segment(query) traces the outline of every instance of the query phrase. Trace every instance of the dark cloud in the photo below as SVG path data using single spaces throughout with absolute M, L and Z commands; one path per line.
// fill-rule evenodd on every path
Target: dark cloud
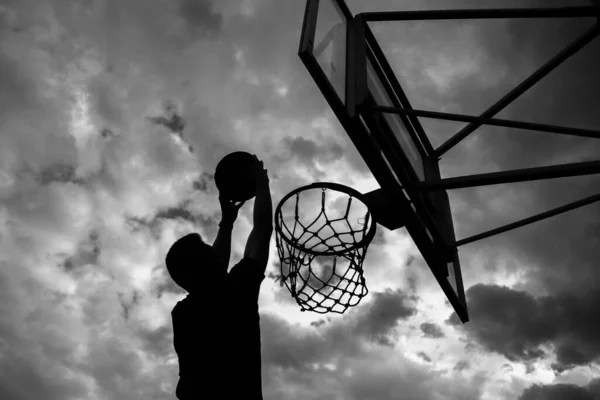
M 163 126 L 169 130 L 173 134 L 183 139 L 183 134 L 185 127 L 185 120 L 179 113 L 176 109 L 174 105 L 167 102 L 164 107 L 165 108 L 162 116 L 149 117 L 150 121 L 157 125 Z
M 301 137 L 289 138 L 291 137 L 286 137 L 283 141 L 285 147 L 293 156 L 298 158 L 303 164 L 312 165 L 315 161 L 322 162 L 331 162 L 337 160 L 343 156 L 343 148 L 338 144 L 333 142 L 327 143 L 318 143 L 312 140 Z
M 552 367 L 559 371 L 597 362 L 600 356 L 600 341 L 597 333 L 600 329 L 597 306 L 600 299 L 600 291 L 588 291 L 577 295 L 566 293 L 535 298 L 529 293 L 514 290 L 506 287 L 478 284 L 468 289 L 467 295 L 471 318 L 469 323 L 462 326 L 454 313 L 449 320 L 452 324 L 466 332 L 468 336 L 489 351 L 500 353 L 512 361 L 518 361 L 527 363 L 543 358 L 547 355 L 542 349 L 542 345 L 551 345 L 556 353 L 556 363 Z
M 76 252 L 65 259 L 63 263 L 63 266 L 66 270 L 71 272 L 80 267 L 88 265 L 93 265 L 97 267 L 101 250 L 99 246 L 97 232 L 92 231 L 88 236 L 79 246 Z
M 3 72 L 0 78 L 0 87 L 2 90 L 0 97 L 0 114 L 4 120 L 7 115 L 12 112 L 18 111 L 19 107 L 25 105 L 30 106 L 36 102 L 36 90 L 38 89 L 35 84 L 36 82 L 27 75 L 27 70 L 21 70 L 18 60 L 12 59 L 3 52 L 0 52 L 0 69 Z
M 457 362 L 453 368 L 454 371 L 458 371 L 459 372 L 469 368 L 470 367 L 470 363 L 469 362 L 465 360 L 460 360 L 462 361 Z
M 320 328 L 304 328 L 298 325 L 292 325 L 283 319 L 270 314 L 261 314 L 261 324 L 263 367 L 263 379 L 265 394 L 280 395 L 282 390 L 286 390 L 286 398 L 293 399 L 311 398 L 326 400 L 343 386 L 344 398 L 351 400 L 374 398 L 385 400 L 397 399 L 400 391 L 405 399 L 426 400 L 438 398 L 457 399 L 476 399 L 480 397 L 483 380 L 479 376 L 467 382 L 459 379 L 448 380 L 431 374 L 420 366 L 397 355 L 392 355 L 388 349 L 371 345 L 390 345 L 393 328 L 399 320 L 409 317 L 414 312 L 409 305 L 410 300 L 399 292 L 388 291 L 383 293 L 377 293 L 359 309 L 354 309 L 324 324 L 318 322 L 312 325 Z M 429 356 L 421 353 L 420 358 L 427 360 Z
M 430 357 L 425 353 L 424 352 L 420 352 L 416 354 L 418 355 L 417 356 L 425 361 L 429 363 L 432 361 Z
M 69 107 L 67 99 L 58 93 L 44 94 L 47 90 L 45 79 L 49 77 L 42 70 L 44 64 L 25 49 L 22 54 L 15 50 L 15 54 L 9 54 L 3 48 L 0 53 L 0 117 L 2 132 L 0 136 L 0 146 L 6 153 L 2 157 L 15 156 L 18 161 L 17 165 L 38 172 L 58 163 L 72 165 L 75 161 L 76 152 L 74 140 L 68 135 Z M 11 36 L 2 39 L 10 43 Z M 27 43 L 22 44 L 27 48 Z
M 161 387 L 161 383 L 154 377 L 139 372 L 144 368 L 144 363 L 136 351 L 129 344 L 118 338 L 112 338 L 97 343 L 91 348 L 86 364 L 80 365 L 80 369 L 94 378 L 97 385 L 101 392 L 111 399 L 128 398 L 136 399 L 140 398 L 156 398 L 160 395 L 165 396 L 171 396 L 167 388 Z
M 389 346 L 393 345 L 393 336 L 395 327 L 401 320 L 405 320 L 416 314 L 414 299 L 408 296 L 401 290 L 387 290 L 384 292 L 373 293 L 368 305 L 360 309 L 359 315 L 356 319 L 356 332 L 372 342 Z
M 371 399 L 389 400 L 401 398 L 405 400 L 432 400 L 437 398 L 471 400 L 480 399 L 482 394 L 482 378 L 477 376 L 468 382 L 454 378 L 447 378 L 435 379 L 423 370 L 409 366 L 401 367 L 387 364 L 378 360 L 366 360 L 363 364 L 354 368 L 355 374 L 342 380 L 347 394 L 345 398 L 353 400 L 366 399 Z
M 373 246 L 381 246 L 383 247 L 387 242 L 384 231 L 382 229 L 378 229 L 380 230 L 377 230 L 373 239 L 370 245 Z
M 440 326 L 434 323 L 422 323 L 420 326 L 421 331 L 423 332 L 423 336 L 429 338 L 441 338 L 446 336 Z
M 163 223 L 167 220 L 175 220 L 181 223 L 187 222 L 199 227 L 201 226 L 205 233 L 202 238 L 210 244 L 210 237 L 215 237 L 218 229 L 218 220 L 216 216 L 209 215 L 193 212 L 188 209 L 189 203 L 185 202 L 176 206 L 156 210 L 156 214 L 145 218 L 131 217 L 127 218 L 127 224 L 130 229 L 135 232 L 139 232 L 147 229 L 155 238 L 160 239 L 161 229 Z
M 269 314 L 263 314 L 261 317 L 261 340 L 263 344 L 262 351 L 263 363 L 271 367 L 288 368 L 292 368 L 296 370 L 304 370 L 309 368 L 310 364 L 317 362 L 327 362 L 332 353 L 328 349 L 328 342 L 327 338 L 323 337 L 301 330 L 299 326 L 294 326 L 282 319 Z M 333 343 L 331 348 L 336 347 Z
M 393 345 L 393 337 L 395 328 L 399 321 L 407 319 L 416 313 L 412 299 L 400 291 L 389 291 L 369 294 L 368 302 L 358 308 L 349 310 L 342 318 L 332 322 L 319 321 L 311 325 L 320 328 L 316 330 L 306 330 L 297 325 L 291 325 L 284 320 L 269 314 L 261 316 L 261 327 L 264 346 L 263 352 L 265 360 L 270 364 L 285 368 L 306 369 L 313 363 L 327 363 L 343 355 L 348 356 L 359 351 L 361 341 L 387 346 Z
M 182 16 L 192 30 L 212 34 L 219 33 L 222 28 L 223 20 L 222 15 L 214 11 L 213 8 L 212 1 L 208 0 L 180 0 L 180 10 Z
M 214 186 L 214 174 L 202 173 L 200 177 L 193 182 L 193 188 L 196 190 L 205 192 L 209 188 L 209 184 Z
M 131 299 L 127 299 L 121 294 L 119 294 L 119 301 L 122 309 L 123 319 L 128 322 L 132 310 L 139 302 L 140 298 L 140 294 L 136 289 L 130 294 Z
M 98 126 L 107 126 L 101 131 L 102 137 L 115 137 L 115 131 L 123 129 L 126 124 L 126 112 L 121 106 L 121 100 L 118 94 L 118 89 L 113 75 L 110 74 L 110 65 L 106 72 L 98 75 L 91 78 L 88 84 L 89 101 L 92 117 Z
M 569 384 L 532 385 L 525 390 L 517 400 L 561 400 L 565 399 L 576 400 L 597 400 L 600 396 L 600 380 L 596 379 L 585 386 L 580 386 Z
M 149 354 L 159 359 L 163 359 L 174 354 L 173 339 L 173 331 L 171 325 L 167 325 L 154 330 L 148 330 L 140 327 L 137 332 L 138 336 L 141 340 L 141 347 Z
M 46 184 L 54 181 L 59 182 L 78 182 L 74 165 L 70 165 L 58 163 L 49 166 L 41 171 L 39 175 L 39 179 L 41 184 Z
M 311 322 L 311 326 L 318 328 L 322 326 L 327 323 L 327 321 L 323 319 L 319 319 L 321 320 Z
M 45 360 L 30 359 L 24 354 L 17 355 L 10 351 L 3 353 L 2 362 L 0 362 L 0 398 L 8 400 L 27 400 L 34 399 L 69 400 L 84 397 L 89 394 L 88 389 L 83 382 L 68 377 L 60 371 L 62 366 L 59 360 L 54 360 L 52 369 L 49 365 L 44 368 Z
M 159 211 L 155 216 L 156 219 L 180 219 L 188 221 L 193 223 L 197 222 L 197 217 L 188 210 L 182 207 L 174 207 Z

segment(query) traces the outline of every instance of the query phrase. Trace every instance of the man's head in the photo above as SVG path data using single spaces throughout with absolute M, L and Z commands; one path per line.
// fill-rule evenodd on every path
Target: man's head
M 194 293 L 209 289 L 214 284 L 214 280 L 221 277 L 218 271 L 216 256 L 212 247 L 204 242 L 199 234 L 193 233 L 185 236 L 179 239 L 172 245 L 167 254 L 166 259 L 166 263 L 167 269 L 172 279 L 177 284 L 189 293 Z

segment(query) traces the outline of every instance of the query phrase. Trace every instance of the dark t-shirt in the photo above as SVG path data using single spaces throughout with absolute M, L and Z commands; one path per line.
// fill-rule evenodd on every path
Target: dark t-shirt
M 230 399 L 241 398 L 251 400 L 258 400 L 262 398 L 261 351 L 258 299 L 260 288 L 264 275 L 251 259 L 245 258 L 232 268 L 222 282 L 210 282 L 211 287 L 206 292 L 190 295 L 176 305 L 172 312 L 174 335 L 174 347 L 179 359 L 180 377 L 176 392 L 178 399 Z

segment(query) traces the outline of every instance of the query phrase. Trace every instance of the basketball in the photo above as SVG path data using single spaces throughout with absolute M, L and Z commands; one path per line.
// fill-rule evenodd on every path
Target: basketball
M 215 182 L 220 194 L 228 200 L 239 201 L 246 201 L 254 197 L 256 188 L 255 166 L 256 160 L 252 154 L 241 151 L 227 154 L 218 164 L 215 171 Z

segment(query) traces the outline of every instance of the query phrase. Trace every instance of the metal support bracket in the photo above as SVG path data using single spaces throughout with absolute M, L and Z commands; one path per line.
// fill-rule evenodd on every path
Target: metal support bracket
M 361 201 L 364 201 L 375 221 L 379 224 L 390 230 L 395 230 L 404 227 L 404 220 L 402 215 L 399 211 L 399 208 L 394 201 L 395 196 L 382 188 L 380 188 L 362 195 Z
M 463 239 L 456 241 L 454 247 L 465 245 L 477 241 L 493 236 L 521 227 L 573 210 L 593 203 L 599 201 L 600 201 L 600 194 L 596 194 L 579 200 L 560 207 L 555 208 L 509 224 Z
M 508 18 L 512 19 L 521 18 L 578 18 L 593 17 L 595 13 L 594 8 L 589 6 L 576 6 L 574 7 L 546 8 L 517 8 L 495 9 L 475 9 L 441 10 L 405 11 L 392 11 L 366 12 L 359 14 L 363 16 L 365 21 L 378 22 L 405 21 L 418 21 L 469 19 L 503 19 Z M 591 0 L 595 6 L 599 6 L 600 2 L 597 0 Z
M 540 180 L 600 174 L 600 161 L 588 161 L 584 162 L 548 166 L 498 172 L 479 174 L 441 179 L 436 181 L 422 182 L 417 187 L 421 190 L 425 191 L 440 190 L 447 190 L 512 183 Z
M 481 118 L 490 118 L 494 116 L 504 109 L 560 65 L 588 44 L 600 34 L 600 25 L 595 24 L 559 53 L 522 82 L 502 98 L 480 115 Z M 470 123 L 436 149 L 435 154 L 440 157 L 480 127 L 482 123 Z
M 494 118 L 487 118 L 479 116 L 473 116 L 460 114 L 420 110 L 393 107 L 377 105 L 372 105 L 371 109 L 384 113 L 412 115 L 419 117 L 460 122 L 464 122 L 485 125 L 503 127 L 531 131 L 542 132 L 589 138 L 600 139 L 600 130 L 595 130 L 545 124 L 534 123 Z

